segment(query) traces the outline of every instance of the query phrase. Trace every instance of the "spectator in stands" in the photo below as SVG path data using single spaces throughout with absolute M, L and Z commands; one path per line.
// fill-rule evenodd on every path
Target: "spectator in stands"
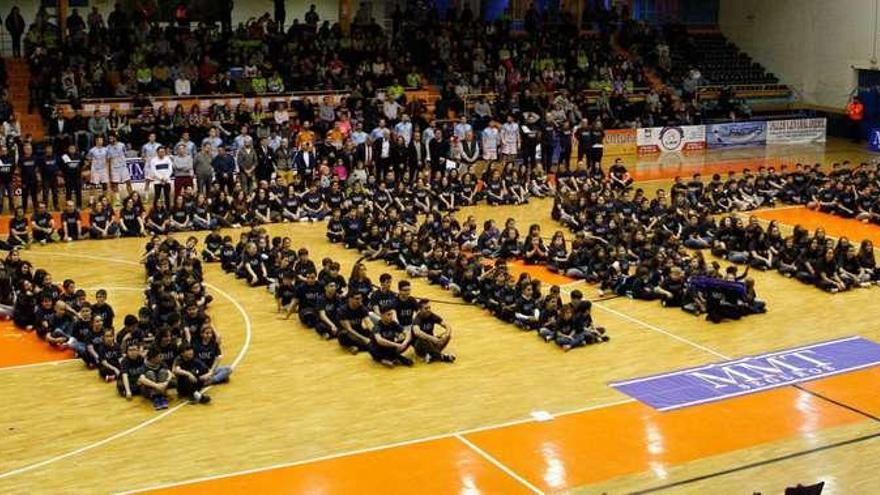
M 5 23 L 6 28 L 12 39 L 13 56 L 20 59 L 22 56 L 21 45 L 22 37 L 24 33 L 26 25 L 24 19 L 21 15 L 20 10 L 18 6 L 13 6 L 6 18 Z

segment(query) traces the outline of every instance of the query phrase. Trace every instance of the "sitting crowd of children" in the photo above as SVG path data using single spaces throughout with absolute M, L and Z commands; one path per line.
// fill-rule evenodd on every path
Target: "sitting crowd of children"
M 73 280 L 67 279 L 58 287 L 46 270 L 33 268 L 29 262 L 22 260 L 18 248 L 10 251 L 0 271 L 0 307 L 19 329 L 33 332 L 53 347 L 71 350 L 88 368 L 97 370 L 98 376 L 106 382 L 115 382 L 119 394 L 129 399 L 138 394 L 148 398 L 157 410 L 167 409 L 169 392 L 175 388 L 179 397 L 206 404 L 211 399 L 201 391 L 206 386 L 228 380 L 231 369 L 222 365 L 219 338 L 205 312 L 211 298 L 204 291 L 198 258 L 192 258 L 192 251 L 170 239 L 162 241 L 156 239 L 147 247 L 150 251 L 146 258 L 149 286 L 146 292 L 146 303 L 136 315 L 126 315 L 120 322 L 107 298 L 106 290 L 97 290 L 94 301 L 90 302 L 85 291 L 77 288 Z
M 378 205 L 372 201 L 359 204 L 348 204 L 335 211 L 327 226 L 327 236 L 330 241 L 361 252 L 367 259 L 384 261 L 404 271 L 412 277 L 424 277 L 428 282 L 449 289 L 464 301 L 481 306 L 503 321 L 515 324 L 524 330 L 534 330 L 547 341 L 556 341 L 564 350 L 609 340 L 603 328 L 594 326 L 590 313 L 591 305 L 581 297 L 563 305 L 559 287 L 553 285 L 545 295 L 540 280 L 534 279 L 526 272 L 514 277 L 505 260 L 519 257 L 538 263 L 543 246 L 538 225 L 532 225 L 524 242 L 521 238 L 514 219 L 507 220 L 504 231 L 499 230 L 493 221 L 486 222 L 483 232 L 479 234 L 475 218 L 469 217 L 461 224 L 451 212 L 430 211 L 419 224 L 416 215 L 407 214 L 395 205 Z
M 804 191 L 791 202 L 805 205 L 809 208 L 847 218 L 855 218 L 866 223 L 880 223 L 880 163 L 869 164 L 863 163 L 851 168 L 848 162 L 841 164 L 834 164 L 830 173 L 826 176 L 817 168 L 800 172 L 804 177 L 800 180 L 805 183 Z
M 384 273 L 379 278 L 379 286 L 374 286 L 361 259 L 355 263 L 347 280 L 340 272 L 340 263 L 325 257 L 319 272 L 305 248 L 293 249 L 290 237 L 270 237 L 263 227 L 252 227 L 234 244 L 230 236 L 223 237 L 216 229 L 206 237 L 202 257 L 206 262 L 219 262 L 222 268 L 254 287 L 265 286 L 274 294 L 278 312 L 286 319 L 296 314 L 300 322 L 326 340 L 336 340 L 341 347 L 353 354 L 367 351 L 375 361 L 389 367 L 414 365 L 413 359 L 407 355 L 410 349 L 425 362 L 455 362 L 455 356 L 446 350 L 452 338 L 452 327 L 432 310 L 429 300 L 412 296 L 410 281 L 402 280 L 397 283 L 395 293 L 392 275 Z

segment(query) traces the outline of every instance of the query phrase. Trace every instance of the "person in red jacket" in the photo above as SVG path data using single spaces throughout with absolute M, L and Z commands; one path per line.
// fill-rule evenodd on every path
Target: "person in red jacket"
M 860 142 L 863 134 L 862 127 L 862 123 L 864 116 L 864 106 L 857 97 L 854 96 L 846 108 L 847 114 L 850 121 L 855 142 Z

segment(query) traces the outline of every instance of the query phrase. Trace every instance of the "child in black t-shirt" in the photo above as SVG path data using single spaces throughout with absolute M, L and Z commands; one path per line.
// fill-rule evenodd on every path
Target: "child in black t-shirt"
M 399 364 L 412 367 L 413 361 L 403 355 L 410 346 L 412 336 L 410 332 L 404 329 L 395 319 L 393 307 L 389 306 L 381 309 L 381 318 L 374 326 L 369 347 L 369 352 L 373 359 L 387 367 L 392 368 Z

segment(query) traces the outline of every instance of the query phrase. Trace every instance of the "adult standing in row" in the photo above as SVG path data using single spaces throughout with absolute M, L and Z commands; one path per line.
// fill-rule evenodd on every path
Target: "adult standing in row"
M 6 29 L 10 33 L 12 40 L 13 56 L 17 58 L 21 58 L 21 41 L 26 25 L 24 20 L 20 13 L 20 10 L 18 6 L 13 6 L 5 22 Z

